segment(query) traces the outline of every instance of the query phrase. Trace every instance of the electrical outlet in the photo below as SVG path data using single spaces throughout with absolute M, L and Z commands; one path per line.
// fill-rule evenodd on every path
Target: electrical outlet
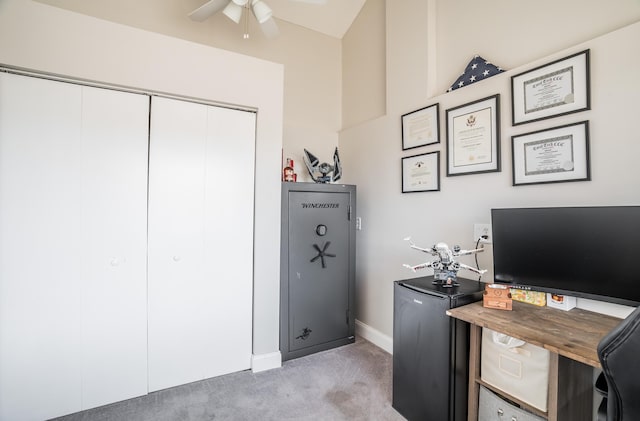
M 475 223 L 474 226 L 474 241 L 478 242 L 477 241 L 482 238 L 482 242 L 486 244 L 492 242 L 491 233 L 491 224 L 485 224 Z M 482 237 L 486 235 L 486 240 Z

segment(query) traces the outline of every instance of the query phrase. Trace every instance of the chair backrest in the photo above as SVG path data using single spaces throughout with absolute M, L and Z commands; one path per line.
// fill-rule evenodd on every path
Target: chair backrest
M 607 421 L 635 421 L 640 420 L 640 306 L 602 339 L 598 346 L 598 354 L 608 386 Z

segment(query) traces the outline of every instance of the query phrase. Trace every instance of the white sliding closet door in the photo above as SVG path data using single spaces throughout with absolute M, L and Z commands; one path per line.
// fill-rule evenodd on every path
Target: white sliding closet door
M 255 113 L 246 112 L 163 98 L 154 97 L 152 101 L 150 154 L 148 270 L 149 306 L 149 390 L 152 391 L 249 368 L 251 353 L 252 323 L 253 227 L 254 165 L 255 143 Z
M 146 180 L 148 134 L 148 97 L 10 74 L 0 74 L 0 420 L 42 420 L 146 393 Z

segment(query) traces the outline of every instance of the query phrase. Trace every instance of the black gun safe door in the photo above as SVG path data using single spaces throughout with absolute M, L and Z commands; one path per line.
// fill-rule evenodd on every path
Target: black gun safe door
M 351 185 L 284 182 L 282 189 L 281 277 L 280 345 L 283 361 L 354 342 L 354 334 L 355 238 L 355 209 L 356 187 Z

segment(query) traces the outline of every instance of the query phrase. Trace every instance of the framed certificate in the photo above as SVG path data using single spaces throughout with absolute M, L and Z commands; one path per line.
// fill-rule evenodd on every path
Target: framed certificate
M 451 176 L 491 172 L 497 172 L 501 171 L 500 160 L 499 105 L 500 95 L 496 94 L 446 111 L 447 131 L 447 176 Z
M 439 157 L 440 151 L 406 157 L 402 158 L 402 193 L 419 192 L 436 191 L 440 191 L 440 161 Z
M 402 150 L 406 150 L 432 144 L 439 143 L 439 103 L 427 107 L 401 115 L 402 135 Z
M 512 109 L 512 125 L 517 125 L 590 109 L 590 90 L 589 49 L 511 77 Z
M 513 186 L 519 185 L 590 180 L 589 139 L 588 121 L 576 123 L 519 135 L 512 136 Z

